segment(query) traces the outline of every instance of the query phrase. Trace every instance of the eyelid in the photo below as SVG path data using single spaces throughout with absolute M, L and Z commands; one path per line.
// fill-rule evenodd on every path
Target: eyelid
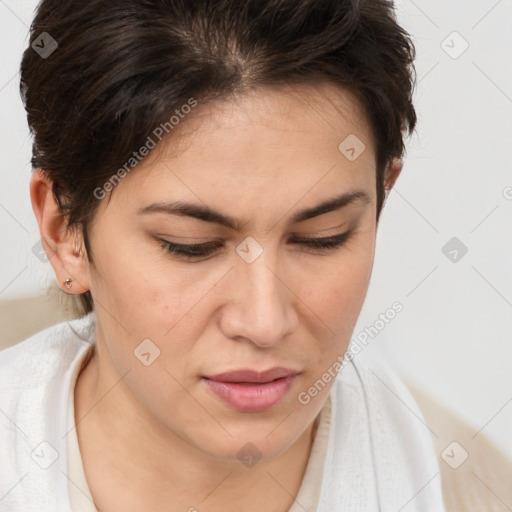
M 295 243 L 301 243 L 311 248 L 326 249 L 340 247 L 349 240 L 354 232 L 354 230 L 350 229 L 344 232 L 332 235 L 320 237 L 295 237 L 294 239 Z
M 176 255 L 180 258 L 194 262 L 206 261 L 215 255 L 216 250 L 225 244 L 221 241 L 211 241 L 198 244 L 178 244 L 159 238 L 160 246 L 170 254 Z M 355 229 L 350 229 L 342 233 L 324 237 L 299 237 L 295 236 L 294 243 L 301 244 L 309 250 L 315 250 L 321 253 L 328 253 L 344 246 L 351 238 Z M 194 251 L 199 251 L 199 253 L 194 254 Z
M 340 233 L 336 233 L 332 235 L 320 236 L 306 236 L 300 234 L 292 233 L 289 238 L 296 242 L 299 241 L 312 241 L 335 240 L 351 234 L 352 230 L 347 230 L 347 231 Z M 223 245 L 223 241 L 219 240 L 210 240 L 203 242 L 194 242 L 188 243 L 178 242 L 167 240 L 162 238 L 158 238 L 158 241 L 174 246 L 185 248 L 192 247 L 200 247 L 219 246 Z
M 330 232 L 334 231 L 336 235 L 342 234 L 340 231 L 349 225 L 349 220 L 345 220 L 333 226 L 329 226 L 328 228 L 320 229 L 314 229 L 314 227 L 310 230 L 316 234 L 310 236 L 311 238 L 315 237 L 319 237 L 322 235 L 316 235 L 325 232 Z M 303 236 L 302 233 L 293 232 L 289 235 L 294 236 Z M 306 227 L 308 221 L 304 221 Z M 305 237 L 310 235 L 304 235 Z

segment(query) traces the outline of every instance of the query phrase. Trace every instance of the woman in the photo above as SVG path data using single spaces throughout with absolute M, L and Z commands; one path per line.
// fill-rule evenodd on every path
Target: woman
M 414 47 L 405 31 L 397 25 L 391 1 L 248 0 L 68 1 L 43 0 L 37 11 L 21 66 L 21 91 L 34 140 L 30 192 L 45 251 L 63 291 L 82 300 L 83 316 L 50 328 L 2 353 L 2 410 L 14 426 L 2 434 L 4 510 L 201 511 L 443 511 L 439 469 L 429 432 L 418 423 L 421 413 L 401 382 L 383 366 L 364 367 L 355 357 L 344 358 L 369 285 L 374 256 L 376 229 L 385 198 L 401 171 L 405 134 L 415 129 L 416 115 L 412 104 Z

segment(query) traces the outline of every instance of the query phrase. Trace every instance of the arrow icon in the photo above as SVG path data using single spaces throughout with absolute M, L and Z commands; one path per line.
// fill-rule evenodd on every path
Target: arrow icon
M 453 469 L 457 469 L 468 459 L 469 455 L 467 451 L 457 442 L 453 440 L 441 453 L 441 458 Z
M 51 37 L 51 35 L 46 32 L 42 32 L 32 43 L 31 46 L 42 58 L 46 59 L 57 49 L 58 45 L 57 41 Z
M 53 447 L 49 442 L 43 441 L 37 446 L 32 450 L 31 455 L 32 460 L 42 469 L 47 469 L 58 459 L 59 455 L 57 451 Z
M 262 246 L 253 238 L 249 236 L 245 239 L 238 245 L 236 249 L 236 253 L 247 263 L 251 263 L 257 259 L 261 254 L 263 250 Z
M 135 348 L 133 352 L 135 356 L 143 365 L 148 366 L 150 365 L 160 356 L 161 352 L 159 348 L 153 341 L 148 338 L 146 338 Z
M 457 59 L 469 48 L 469 44 L 467 40 L 457 31 L 452 31 L 441 43 L 441 47 L 448 56 L 453 59 Z
M 441 250 L 444 255 L 453 263 L 457 263 L 463 259 L 468 252 L 468 248 L 458 237 L 454 236 L 443 246 Z
M 363 142 L 354 134 L 350 134 L 339 144 L 338 149 L 342 155 L 350 161 L 354 161 L 365 151 L 365 146 Z
M 240 450 L 237 454 L 238 459 L 246 466 L 250 468 L 256 464 L 261 458 L 263 454 L 259 450 L 254 444 L 249 442 Z

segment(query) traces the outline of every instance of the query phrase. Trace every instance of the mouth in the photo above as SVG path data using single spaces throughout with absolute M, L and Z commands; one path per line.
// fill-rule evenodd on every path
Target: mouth
M 299 373 L 299 372 L 288 368 L 280 367 L 275 367 L 262 372 L 250 369 L 239 369 L 218 374 L 211 376 L 206 376 L 206 378 L 214 381 L 236 383 L 254 383 L 263 384 L 282 378 Z
M 269 409 L 283 399 L 288 392 L 299 372 L 289 369 L 280 367 L 261 372 L 250 370 L 237 370 L 202 378 L 209 390 L 213 392 L 216 397 L 240 412 L 259 412 Z

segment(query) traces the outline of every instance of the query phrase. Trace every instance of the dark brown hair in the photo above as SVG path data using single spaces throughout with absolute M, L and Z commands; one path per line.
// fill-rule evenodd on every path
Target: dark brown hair
M 88 259 L 93 264 L 87 230 L 99 201 L 92 192 L 104 184 L 146 141 L 155 128 L 169 121 L 170 116 L 193 96 L 200 104 L 246 91 L 258 86 L 327 81 L 338 85 L 356 95 L 362 103 L 376 139 L 377 221 L 383 204 L 385 170 L 391 159 L 402 157 L 404 152 L 403 134 L 414 129 L 417 120 L 412 100 L 415 77 L 414 67 L 415 49 L 410 37 L 397 23 L 392 2 L 384 0 L 68 0 L 41 0 L 30 30 L 30 42 L 22 57 L 20 89 L 33 139 L 32 167 L 43 169 L 53 184 L 53 191 L 68 219 L 68 228 L 80 226 Z M 59 46 L 44 58 L 32 45 L 46 46 L 41 37 L 50 42 L 46 32 Z M 80 296 L 85 312 L 94 309 L 90 291 Z

